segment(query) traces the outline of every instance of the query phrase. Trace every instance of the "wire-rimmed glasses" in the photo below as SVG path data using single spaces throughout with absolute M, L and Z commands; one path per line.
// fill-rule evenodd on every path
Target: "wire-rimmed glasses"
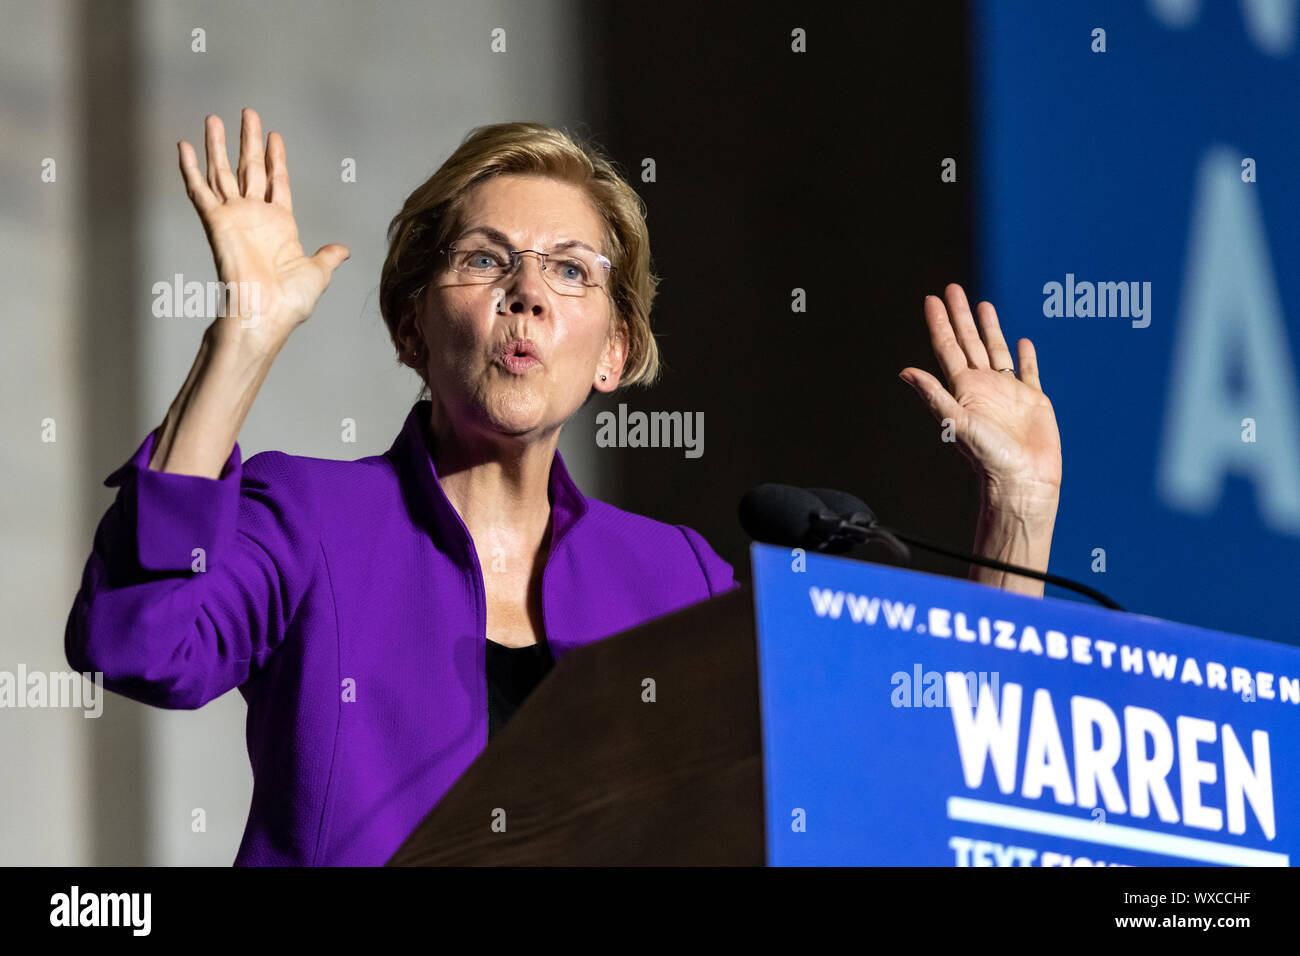
M 439 252 L 446 255 L 450 273 L 465 282 L 492 281 L 514 273 L 525 253 L 532 253 L 538 256 L 543 277 L 557 293 L 581 297 L 591 289 L 607 290 L 612 264 L 608 258 L 583 246 L 568 243 L 559 245 L 547 253 L 536 250 L 518 250 L 486 237 L 474 236 L 458 240 Z

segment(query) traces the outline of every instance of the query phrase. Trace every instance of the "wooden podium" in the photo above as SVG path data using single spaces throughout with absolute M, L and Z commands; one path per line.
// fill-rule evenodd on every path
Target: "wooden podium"
M 567 653 L 389 860 L 389 866 L 467 865 L 765 865 L 764 801 L 757 651 L 751 590 L 744 587 Z M 653 681 L 654 702 L 645 701 L 647 679 Z

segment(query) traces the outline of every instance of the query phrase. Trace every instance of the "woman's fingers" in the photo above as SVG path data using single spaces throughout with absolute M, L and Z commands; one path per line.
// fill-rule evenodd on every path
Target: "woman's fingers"
M 957 283 L 950 283 L 945 290 L 945 296 L 956 338 L 965 354 L 970 368 L 989 368 L 989 356 L 976 328 L 964 290 Z
M 242 111 L 241 122 L 241 136 L 240 155 L 238 165 L 238 182 L 241 196 L 263 199 L 267 188 L 265 163 L 259 114 L 250 108 L 246 108 Z
M 1010 352 L 1000 327 L 994 307 L 988 302 L 982 302 L 976 307 L 991 369 L 999 369 L 1014 368 Z
M 228 161 L 224 125 L 217 115 L 209 115 L 205 122 L 205 138 L 207 169 L 206 182 L 199 175 L 196 157 L 192 147 L 182 141 L 180 148 L 181 169 L 191 198 L 201 212 L 218 203 L 241 196 L 258 198 L 282 204 L 286 209 L 291 209 L 283 143 L 278 134 L 271 133 L 264 152 L 260 118 L 255 110 L 246 107 L 241 114 L 240 150 L 236 173 L 231 171 Z
M 932 346 L 946 379 L 951 382 L 956 373 L 969 367 L 966 355 L 956 339 L 947 311 L 942 301 L 936 296 L 926 296 L 924 302 L 925 317 L 930 334 Z
M 211 208 L 220 202 L 203 177 L 198 167 L 196 154 L 190 143 L 181 140 L 178 145 L 180 167 L 188 195 L 198 212 L 203 215 Z
M 1029 338 L 1022 338 L 1018 341 L 1019 371 L 1020 380 L 1041 392 L 1035 348 Z
M 206 137 L 207 181 L 213 192 L 222 200 L 230 199 L 238 197 L 238 183 L 229 166 L 223 125 L 219 116 L 211 115 L 206 118 Z
M 322 271 L 327 285 L 335 271 L 342 262 L 350 258 L 350 251 L 347 246 L 335 243 L 323 245 L 311 258 L 311 261 L 317 265 Z
M 270 132 L 267 141 L 267 158 L 266 167 L 268 175 L 268 181 L 265 198 L 270 202 L 283 206 L 287 210 L 292 211 L 292 205 L 284 142 L 281 136 L 275 132 Z
M 941 422 L 946 418 L 956 420 L 961 410 L 961 406 L 957 401 L 934 376 L 918 368 L 910 367 L 900 371 L 900 377 L 920 395 L 929 407 L 936 420 Z

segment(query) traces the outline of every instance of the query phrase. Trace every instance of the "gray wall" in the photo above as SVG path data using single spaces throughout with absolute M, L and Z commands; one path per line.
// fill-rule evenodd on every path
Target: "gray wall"
M 161 420 L 190 368 L 206 319 L 154 318 L 151 286 L 178 273 L 203 282 L 215 278 L 211 255 L 177 168 L 175 141 L 186 138 L 203 155 L 203 116 L 217 112 L 225 123 L 234 165 L 241 107 L 252 106 L 286 141 L 298 226 L 308 253 L 329 240 L 344 242 L 353 250 L 314 314 L 282 351 L 239 436 L 244 459 L 265 449 L 347 460 L 387 450 L 419 389 L 414 373 L 397 365 L 375 301 L 387 223 L 408 193 L 435 169 L 473 125 L 522 119 L 570 125 L 584 116 L 571 4 L 255 2 L 6 3 L 0 4 L 4 22 L 1 253 L 7 313 L 3 360 L 4 537 L 0 550 L 4 626 L 0 670 L 66 671 L 62 632 L 96 524 L 114 494 L 100 483 Z M 7 769 L 0 793 L 0 864 L 230 865 L 242 834 L 252 783 L 244 742 L 244 701 L 233 692 L 195 712 L 163 711 L 108 694 L 98 720 L 69 709 L 0 709 L 0 760 Z M 565 437 L 561 448 L 584 491 L 602 494 L 590 443 Z M 46 155 L 57 159 L 57 182 L 41 184 L 40 163 Z M 506 53 L 490 51 L 491 29 L 506 30 Z M 341 419 L 356 419 L 357 442 L 341 441 Z M 55 418 L 57 442 L 41 442 L 41 421 Z M 343 158 L 356 159 L 357 182 L 342 182 Z M 207 832 L 191 832 L 193 809 L 205 811 Z M 190 49 L 195 28 L 206 32 L 206 53 Z
M 0 40 L 0 126 L 0 284 L 4 297 L 4 341 L 0 351 L 0 426 L 3 430 L 0 507 L 0 670 L 15 672 L 20 664 L 34 671 L 66 671 L 61 634 L 87 544 L 80 510 L 87 453 L 78 352 L 78 223 L 84 184 L 79 184 L 77 74 L 71 41 L 73 4 L 5 4 L 5 30 Z M 95 788 L 87 750 L 95 722 L 72 710 L 0 709 L 0 765 L 5 768 L 0 794 L 0 863 L 85 862 Z M 41 163 L 46 156 L 57 159 L 55 184 L 41 183 Z M 55 442 L 42 442 L 42 420 L 55 420 Z

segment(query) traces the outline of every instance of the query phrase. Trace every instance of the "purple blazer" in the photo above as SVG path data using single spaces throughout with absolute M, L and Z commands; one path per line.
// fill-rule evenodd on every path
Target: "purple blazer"
M 104 484 L 120 489 L 98 527 L 65 633 L 65 653 L 75 671 L 102 671 L 105 688 L 159 707 L 193 709 L 237 687 L 247 702 L 247 746 L 254 776 L 253 796 L 236 865 L 382 865 L 487 745 L 486 614 L 482 571 L 468 531 L 441 488 L 426 442 L 429 401 L 414 405 L 394 443 L 386 454 L 345 462 L 263 451 L 242 464 L 237 443 L 218 480 L 148 470 L 155 431 Z M 554 530 L 542 583 L 544 631 L 554 657 L 732 588 L 733 571 L 694 530 L 632 514 L 581 494 L 556 452 L 549 479 Z

